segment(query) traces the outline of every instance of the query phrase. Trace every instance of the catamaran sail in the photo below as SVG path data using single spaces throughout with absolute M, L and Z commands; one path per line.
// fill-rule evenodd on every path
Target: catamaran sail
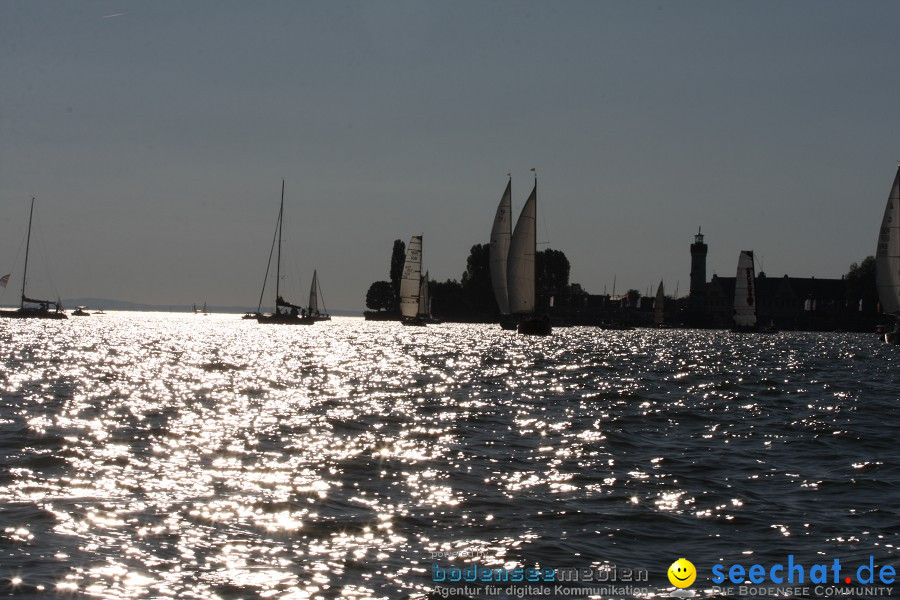
M 489 256 L 491 279 L 495 298 L 501 314 L 506 315 L 510 314 L 510 307 L 507 286 L 507 260 L 512 234 L 511 193 L 511 178 L 498 206 L 491 232 Z
M 876 284 L 882 312 L 896 316 L 900 316 L 900 166 L 897 171 L 887 203 L 881 225 L 876 252 Z
M 736 328 L 745 329 L 756 329 L 757 325 L 755 275 L 753 251 L 741 251 L 739 258 L 735 282 L 734 305 L 734 324 Z
M 654 323 L 659 326 L 664 324 L 664 286 L 662 280 L 657 289 L 654 307 Z
M 422 248 L 422 235 L 411 237 L 407 247 L 400 285 L 400 308 L 402 317 L 406 319 L 413 319 L 418 315 L 421 280 Z

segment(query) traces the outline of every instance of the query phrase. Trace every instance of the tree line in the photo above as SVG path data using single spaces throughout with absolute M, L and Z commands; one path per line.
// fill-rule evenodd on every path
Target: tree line
M 490 273 L 489 244 L 475 244 L 470 250 L 465 269 L 459 280 L 429 281 L 429 290 L 432 301 L 432 311 L 435 316 L 445 320 L 469 322 L 496 322 L 500 315 L 493 291 Z M 546 249 L 536 253 L 536 285 L 539 310 L 565 311 L 568 307 L 582 304 L 587 294 L 578 283 L 569 283 L 570 264 L 565 254 L 560 250 Z M 366 307 L 376 313 L 376 318 L 387 318 L 399 314 L 399 292 L 405 253 L 405 243 L 401 240 L 394 240 L 390 263 L 389 281 L 377 281 L 371 284 L 366 296 Z
M 458 280 L 431 281 L 429 285 L 433 315 L 444 320 L 467 322 L 496 322 L 499 318 L 499 311 L 492 290 L 489 260 L 489 244 L 477 244 L 471 247 L 464 270 Z M 536 260 L 538 305 L 540 311 L 548 311 L 560 317 L 571 316 L 585 307 L 588 295 L 581 285 L 569 282 L 570 262 L 562 251 L 547 249 L 537 253 Z M 399 318 L 399 292 L 406 247 L 402 240 L 394 240 L 390 261 L 389 280 L 372 282 L 366 296 L 367 316 L 386 319 Z M 856 311 L 858 305 L 865 313 L 874 314 L 878 313 L 878 300 L 875 282 L 875 258 L 870 255 L 860 262 L 851 264 L 849 270 L 844 276 L 846 305 Z M 641 294 L 636 290 L 629 290 L 618 304 L 624 307 L 639 308 Z M 671 312 L 681 310 L 672 305 Z

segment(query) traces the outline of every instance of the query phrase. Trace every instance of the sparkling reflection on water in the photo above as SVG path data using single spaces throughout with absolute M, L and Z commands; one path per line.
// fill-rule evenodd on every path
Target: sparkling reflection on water
M 34 597 L 71 592 L 107 598 L 180 597 L 204 598 L 428 597 L 432 564 L 453 565 L 646 568 L 652 595 L 667 595 L 666 567 L 679 556 L 688 556 L 706 582 L 713 563 L 783 562 L 789 553 L 813 563 L 823 555 L 860 565 L 871 554 L 882 564 L 895 561 L 900 498 L 896 421 L 898 351 L 869 336 L 842 334 L 783 334 L 760 336 L 681 330 L 604 331 L 582 328 L 558 329 L 550 338 L 524 338 L 490 326 L 446 324 L 422 329 L 343 318 L 309 327 L 266 327 L 234 316 L 114 313 L 61 323 L 0 321 L 0 463 L 0 593 Z

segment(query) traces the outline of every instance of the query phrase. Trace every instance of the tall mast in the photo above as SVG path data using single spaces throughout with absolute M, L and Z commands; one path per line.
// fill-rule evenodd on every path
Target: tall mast
M 276 312 L 278 312 L 278 303 L 280 299 L 280 268 L 281 250 L 282 238 L 283 216 L 284 190 L 285 184 L 284 179 L 282 181 L 281 202 L 279 214 L 278 241 L 277 270 L 276 268 Z
M 421 273 L 422 264 L 424 264 L 424 258 L 423 253 L 424 247 L 424 243 L 422 243 L 422 249 L 420 252 L 420 276 L 419 297 L 418 302 L 420 310 L 417 310 L 417 317 L 421 317 L 425 315 L 424 314 L 422 303 L 422 282 L 424 277 Z
M 27 276 L 27 269 L 30 241 L 30 237 L 32 225 L 33 211 L 35 197 L 32 197 L 31 204 L 28 229 L 26 245 L 26 253 L 23 273 L 23 277 L 20 308 L 24 308 L 25 297 L 25 287 Z
M 508 173 L 508 185 L 510 189 L 510 207 L 509 212 L 510 216 L 509 223 L 509 234 L 511 240 L 513 231 L 513 222 L 512 203 L 511 180 L 511 173 Z
M 423 253 L 424 247 L 424 243 L 422 243 L 420 253 L 419 255 L 420 259 L 420 287 L 419 291 L 420 297 L 420 305 L 421 303 L 421 276 L 422 278 L 421 270 L 422 266 L 424 263 L 424 257 Z M 422 315 L 418 315 L 416 316 L 420 316 Z
M 534 308 L 534 314 L 537 314 L 537 249 L 536 224 L 538 212 L 537 209 L 537 175 L 535 170 L 534 192 L 535 194 L 535 217 L 532 222 L 533 234 L 533 240 L 536 242 L 533 250 L 534 254 L 533 269 L 534 267 L 534 284 L 533 288 L 534 298 L 533 304 Z

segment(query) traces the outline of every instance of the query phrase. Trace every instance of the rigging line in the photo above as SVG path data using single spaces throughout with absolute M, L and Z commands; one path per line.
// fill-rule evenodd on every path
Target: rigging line
M 327 315 L 327 309 L 321 289 L 321 281 L 317 276 L 318 299 L 322 305 L 323 311 Z
M 545 233 L 545 241 L 537 241 L 536 243 L 539 245 L 548 245 L 552 242 L 550 242 L 549 228 L 547 216 L 547 211 L 544 210 L 543 206 L 543 202 L 538 202 L 538 209 L 540 213 L 541 221 L 544 227 Z
M 22 249 L 25 243 L 25 234 L 23 233 L 20 239 L 20 242 L 16 252 L 14 260 L 11 266 L 11 270 L 6 271 L 4 274 L 8 273 L 11 274 L 16 272 L 19 257 L 20 257 Z M 6 288 L 0 288 L 0 304 L 2 304 L 5 298 L 5 294 L 10 287 L 8 284 Z
M 274 251 L 280 220 L 281 216 L 279 212 L 279 218 L 276 225 L 269 256 L 263 284 L 258 304 L 257 313 L 260 313 L 268 276 Z
M 284 259 L 287 263 L 284 269 L 285 272 L 282 278 L 287 284 L 289 296 L 301 302 L 304 296 L 303 291 L 303 281 L 299 264 L 296 257 L 297 253 L 293 242 L 291 236 L 283 239 L 284 246 L 283 255 L 286 255 Z
M 538 242 L 539 244 L 546 245 L 550 245 L 550 239 L 548 223 L 545 211 L 544 211 L 542 205 L 540 208 L 542 215 L 542 221 L 544 226 L 545 232 L 545 237 L 546 241 Z
M 49 282 L 50 287 L 56 296 L 58 301 L 60 295 L 53 279 L 46 248 L 46 242 L 43 233 L 43 228 L 40 222 L 40 212 L 37 220 L 36 218 L 37 223 L 38 241 L 44 264 L 44 270 Z

